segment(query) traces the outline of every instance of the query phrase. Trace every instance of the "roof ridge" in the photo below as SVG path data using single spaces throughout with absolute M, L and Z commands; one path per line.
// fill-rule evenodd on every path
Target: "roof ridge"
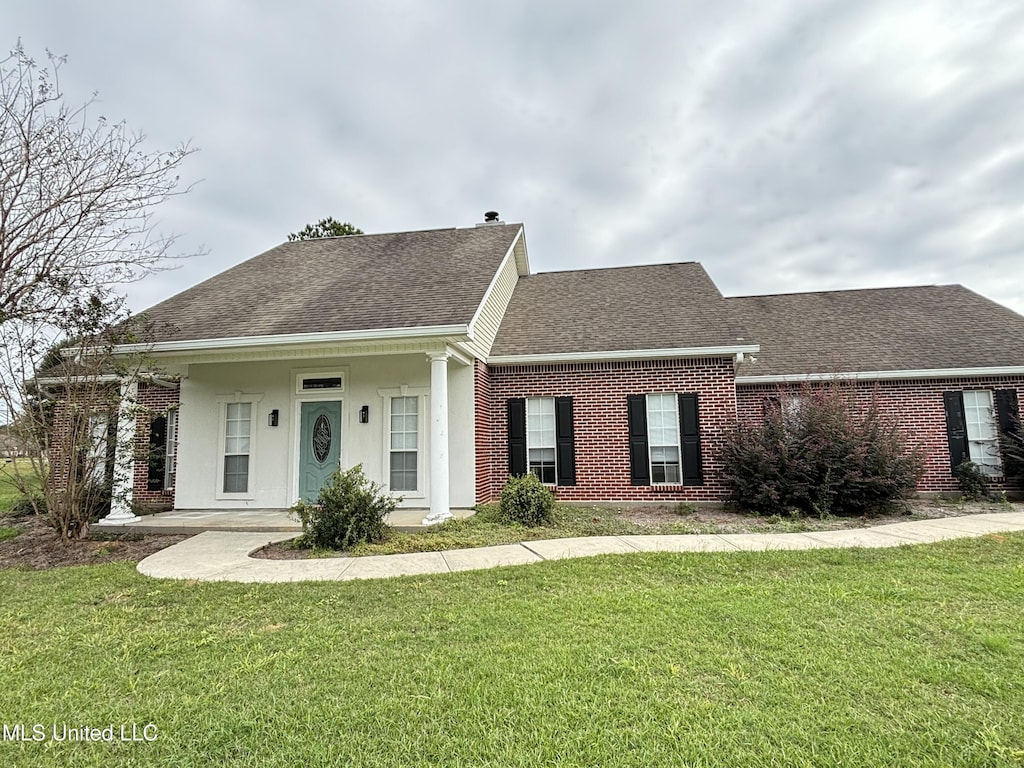
M 542 275 L 569 274 L 585 272 L 605 272 L 614 270 L 637 269 L 641 269 L 657 267 L 672 267 L 690 265 L 695 265 L 699 266 L 703 269 L 702 263 L 694 260 L 679 262 L 661 262 L 645 264 L 636 264 L 620 265 L 574 269 L 557 269 L 553 270 L 532 272 L 528 277 L 533 277 Z
M 764 294 L 751 294 L 723 297 L 728 300 L 737 299 L 769 298 L 787 296 L 804 296 L 834 294 L 842 294 L 890 291 L 915 290 L 929 288 L 962 288 L 968 290 L 962 284 L 953 283 L 949 284 L 924 284 L 904 286 L 887 286 L 867 288 L 836 289 L 817 291 L 794 291 Z

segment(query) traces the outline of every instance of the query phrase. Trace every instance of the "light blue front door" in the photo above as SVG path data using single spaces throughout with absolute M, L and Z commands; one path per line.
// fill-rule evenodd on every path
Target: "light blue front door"
M 301 404 L 299 464 L 299 494 L 304 501 L 316 501 L 322 486 L 333 472 L 339 467 L 341 451 L 341 402 L 306 402 Z

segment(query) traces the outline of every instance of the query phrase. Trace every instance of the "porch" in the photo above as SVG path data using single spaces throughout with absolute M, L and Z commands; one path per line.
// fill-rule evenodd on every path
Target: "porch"
M 141 516 L 133 522 L 117 523 L 104 523 L 92 530 L 119 534 L 133 532 L 151 534 L 195 534 L 208 531 L 249 532 L 290 532 L 301 533 L 301 523 L 289 518 L 288 509 L 181 509 Z M 430 512 L 426 508 L 399 508 L 385 517 L 388 525 L 402 531 L 424 530 L 423 520 Z M 463 519 L 474 514 L 474 510 L 470 508 L 451 508 L 454 518 Z

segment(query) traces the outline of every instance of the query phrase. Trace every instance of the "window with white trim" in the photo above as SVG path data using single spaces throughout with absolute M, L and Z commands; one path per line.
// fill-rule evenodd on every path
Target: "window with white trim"
M 551 397 L 526 398 L 526 434 L 528 465 L 528 470 L 536 475 L 544 484 L 556 484 L 556 460 L 555 398 Z
M 110 425 L 111 421 L 109 415 L 105 413 L 91 413 L 88 417 L 88 430 L 86 451 L 83 458 L 83 462 L 87 480 L 99 484 L 105 483 L 108 478 L 112 451 L 111 432 Z
M 174 488 L 176 476 L 177 432 L 177 420 L 178 412 L 176 408 L 172 408 L 168 410 L 166 418 L 166 437 L 165 456 L 164 479 L 164 488 L 169 489 Z
M 964 416 L 967 435 L 969 457 L 987 476 L 1002 476 L 1002 465 L 1000 453 L 992 390 L 967 390 L 962 393 Z
M 243 494 L 249 491 L 249 483 L 253 402 L 230 402 L 225 404 L 225 440 L 224 444 L 222 489 L 224 494 Z
M 390 398 L 390 491 L 418 491 L 419 443 L 419 396 L 399 396 Z
M 676 394 L 649 394 L 646 399 L 648 440 L 650 463 L 650 478 L 652 484 L 677 484 L 681 482 L 681 471 L 679 433 L 678 400 Z

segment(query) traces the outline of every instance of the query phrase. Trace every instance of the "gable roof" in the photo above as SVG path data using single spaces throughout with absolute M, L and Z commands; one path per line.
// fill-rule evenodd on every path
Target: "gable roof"
M 158 330 L 155 342 L 277 336 L 297 334 L 469 325 L 502 261 L 523 227 L 517 224 L 314 239 L 284 243 L 176 295 L 145 312 Z
M 531 355 L 577 354 L 609 351 L 712 348 L 735 347 L 743 344 L 738 324 L 720 293 L 699 262 L 542 273 L 524 276 L 517 283 L 491 350 L 491 358 Z
M 748 357 L 736 374 L 741 377 L 781 376 L 816 373 L 940 370 L 1024 366 L 1024 317 L 959 285 L 946 285 L 736 297 L 725 299 L 746 327 L 746 335 L 762 347 L 753 364 Z

